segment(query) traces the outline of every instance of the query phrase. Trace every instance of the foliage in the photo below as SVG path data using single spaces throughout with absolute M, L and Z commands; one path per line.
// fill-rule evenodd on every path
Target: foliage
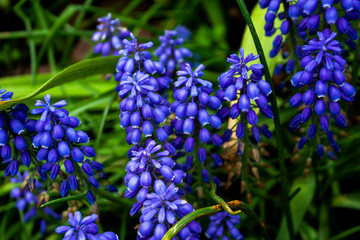
M 66 1 L 51 2 L 20 0 L 16 4 L 5 1 L 0 6 L 2 22 L 13 22 L 0 30 L 0 98 L 0 177 L 0 239 L 174 239 L 306 239 L 357 239 L 360 235 L 359 222 L 356 217 L 360 208 L 358 163 L 360 154 L 357 143 L 360 139 L 356 91 L 358 87 L 358 26 L 360 15 L 360 0 L 321 1 L 313 0 L 282 1 L 278 0 L 242 1 L 197 0 L 175 1 L 161 0 L 152 2 L 141 0 L 97 3 L 91 0 L 85 0 L 81 5 Z

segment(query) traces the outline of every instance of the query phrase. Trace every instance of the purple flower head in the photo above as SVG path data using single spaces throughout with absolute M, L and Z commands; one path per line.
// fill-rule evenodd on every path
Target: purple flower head
M 302 49 L 305 53 L 310 54 L 316 54 L 315 60 L 317 64 L 320 64 L 324 57 L 330 56 L 328 55 L 330 54 L 325 54 L 330 52 L 331 50 L 333 54 L 338 55 L 340 54 L 342 50 L 337 40 L 334 40 L 337 34 L 336 32 L 332 32 L 330 36 L 324 32 L 318 32 L 318 38 L 320 39 L 313 39 L 308 42 L 308 45 L 304 45 Z
M 22 103 L 7 109 L 0 112 L 0 152 L 2 160 L 2 163 L 8 164 L 5 170 L 4 175 L 6 177 L 10 175 L 14 176 L 18 173 L 20 159 L 24 166 L 29 167 L 31 163 L 31 159 L 28 150 L 28 146 L 27 141 L 32 135 L 35 130 L 35 126 L 36 120 L 28 118 L 28 113 L 29 109 L 27 105 Z M 6 97 L 4 95 L 11 92 L 4 93 L 5 89 L 0 90 L 0 94 L 3 93 L 3 100 L 10 100 L 12 93 Z
M 98 42 L 94 47 L 94 54 L 102 53 L 102 56 L 107 56 L 111 54 L 118 55 L 118 51 L 123 47 L 123 40 L 130 36 L 130 31 L 125 28 L 120 26 L 119 19 L 112 19 L 111 13 L 108 13 L 108 15 L 104 17 L 98 18 L 99 25 L 97 25 L 97 31 L 93 34 L 92 39 L 93 42 Z
M 178 35 L 178 31 L 174 30 L 170 31 L 171 30 L 165 30 L 165 34 L 159 37 L 161 44 L 155 51 L 154 55 L 159 57 L 161 65 L 166 66 L 166 75 L 171 76 L 176 66 L 183 62 L 185 58 L 191 57 L 192 53 L 189 49 L 183 47 L 179 47 L 184 43 L 184 39 Z
M 180 26 L 177 26 L 175 30 L 177 35 L 181 38 L 183 38 L 185 40 L 189 40 L 191 37 L 191 31 L 186 28 L 186 27 L 182 25 L 178 25 Z
M 125 81 L 130 77 L 132 77 L 135 71 L 145 73 L 146 72 L 151 75 L 157 74 L 162 75 L 158 78 L 150 77 L 150 84 L 153 88 L 153 91 L 162 91 L 169 88 L 172 81 L 172 79 L 165 75 L 165 67 L 166 67 L 163 63 L 152 60 L 152 56 L 150 52 L 145 50 L 154 47 L 152 42 L 138 44 L 137 40 L 134 35 L 130 32 L 131 41 L 127 40 L 128 39 L 123 40 L 124 49 L 120 50 L 119 53 L 122 57 L 119 60 L 116 67 L 117 72 L 115 76 L 115 80 L 120 82 Z M 116 89 L 118 91 L 122 89 L 122 87 L 120 84 Z
M 67 104 L 66 100 L 62 100 L 51 105 L 50 100 L 51 102 L 51 96 L 52 95 L 48 94 L 44 96 L 44 102 L 40 100 L 37 100 L 35 104 L 36 107 L 40 107 L 41 108 L 34 109 L 30 112 L 35 115 L 42 113 L 41 114 L 40 120 L 41 122 L 45 122 L 47 121 L 49 117 L 54 116 L 54 115 L 60 118 L 63 118 L 66 114 L 62 111 L 59 109 L 61 108 L 67 105 Z
M 159 175 L 160 176 L 164 177 L 167 181 L 171 181 L 177 183 L 181 183 L 183 178 L 185 177 L 185 173 L 181 171 L 177 170 L 178 171 L 172 170 L 176 163 L 169 157 L 169 153 L 167 150 L 159 152 L 161 145 L 156 145 L 156 142 L 153 140 L 149 140 L 147 145 L 145 148 L 141 148 L 137 151 L 133 151 L 131 161 L 129 161 L 126 167 L 126 171 L 129 173 L 125 177 L 125 185 L 127 186 L 127 190 L 124 197 L 132 197 L 139 192 L 139 188 L 149 188 Z
M 124 48 L 125 49 L 120 50 L 119 53 L 120 55 L 127 56 L 131 54 L 135 55 L 134 56 L 135 61 L 140 61 L 140 55 L 142 51 L 153 47 L 153 43 L 151 42 L 144 43 L 140 44 L 138 44 L 137 40 L 133 34 L 131 33 L 130 32 L 131 41 L 127 40 L 128 39 L 123 40 Z
M 226 117 L 228 114 L 227 108 L 222 109 L 222 101 L 220 98 L 219 94 L 211 95 L 212 91 L 212 83 L 206 80 L 200 79 L 203 75 L 202 71 L 205 67 L 202 63 L 193 71 L 189 63 L 185 63 L 184 68 L 176 73 L 180 76 L 174 85 L 177 88 L 174 92 L 174 97 L 176 100 L 170 107 L 170 111 L 176 114 L 175 115 L 176 119 L 172 120 L 171 124 L 178 136 L 172 143 L 177 149 L 183 148 L 187 152 L 189 153 L 193 151 L 196 137 L 198 137 L 201 142 L 208 143 L 212 142 L 215 146 L 221 145 L 222 141 L 221 137 L 217 136 L 212 137 L 208 129 L 202 128 L 198 131 L 196 131 L 196 126 L 204 126 L 208 124 L 213 128 L 217 129 L 220 128 L 223 122 L 222 119 Z M 213 110 L 220 110 L 218 114 L 209 114 L 209 108 Z M 195 132 L 199 136 L 194 136 Z
M 68 173 L 65 180 L 61 182 L 60 192 L 63 197 L 67 195 L 70 189 L 74 191 L 79 187 L 75 173 L 75 164 L 81 166 L 83 172 L 89 177 L 88 182 L 98 189 L 99 184 L 94 175 L 94 170 L 103 171 L 102 165 L 95 161 L 91 161 L 85 157 L 93 158 L 96 154 L 94 149 L 88 146 L 83 146 L 79 145 L 89 142 L 89 136 L 84 132 L 76 129 L 80 124 L 80 120 L 73 116 L 69 116 L 67 110 L 63 108 L 66 104 L 65 100 L 60 101 L 52 105 L 50 102 L 51 96 L 46 94 L 44 102 L 38 100 L 35 105 L 41 107 L 33 110 L 32 114 L 42 114 L 40 118 L 35 125 L 37 133 L 32 140 L 33 146 L 39 149 L 37 155 L 37 161 L 46 161 L 37 169 L 43 180 L 47 179 L 47 172 L 53 181 L 59 175 L 61 166 L 63 163 L 66 172 Z
M 290 101 L 290 105 L 295 107 L 299 106 L 303 103 L 306 107 L 303 109 L 302 113 L 297 115 L 291 122 L 291 128 L 294 129 L 301 123 L 307 122 L 311 119 L 310 127 L 306 137 L 302 137 L 298 145 L 298 149 L 302 149 L 306 143 L 308 139 L 313 139 L 318 132 L 315 121 L 319 121 L 321 130 L 327 134 L 329 131 L 329 121 L 331 116 L 334 120 L 336 125 L 346 128 L 346 121 L 339 121 L 339 119 L 345 119 L 341 113 L 340 105 L 337 103 L 341 100 L 347 101 L 352 101 L 355 94 L 355 88 L 346 82 L 346 78 L 344 74 L 344 70 L 346 62 L 340 55 L 343 49 L 338 41 L 334 39 L 338 33 L 332 32 L 328 29 L 324 29 L 323 32 L 318 32 L 318 39 L 311 39 L 308 44 L 303 46 L 304 54 L 300 62 L 301 66 L 305 70 L 299 72 L 294 75 L 291 81 L 293 86 L 299 88 L 305 86 L 310 87 L 303 94 L 297 93 Z M 339 148 L 335 141 L 331 142 L 329 139 L 330 144 L 336 152 Z M 345 124 L 338 124 L 341 122 Z
M 36 217 L 38 213 L 45 214 L 54 219 L 59 220 L 61 216 L 48 207 L 42 208 L 36 208 L 35 205 L 39 203 L 39 199 L 38 195 L 42 194 L 43 190 L 43 184 L 39 181 L 31 176 L 29 176 L 29 172 L 25 171 L 22 175 L 19 171 L 16 176 L 10 179 L 11 182 L 17 184 L 27 181 L 27 186 L 21 190 L 20 187 L 15 187 L 11 190 L 10 195 L 11 197 L 16 199 L 15 205 L 18 210 L 24 212 L 24 221 L 25 223 Z M 43 228 L 41 232 L 43 236 L 45 233 L 45 229 Z M 47 224 L 44 219 L 42 224 Z
M 99 230 L 98 227 L 95 222 L 97 220 L 98 216 L 97 214 L 93 214 L 89 216 L 82 218 L 82 214 L 78 211 L 74 214 L 70 212 L 69 213 L 69 224 L 72 226 L 60 226 L 56 228 L 55 232 L 59 234 L 65 234 L 63 239 L 81 239 L 85 240 L 87 239 L 91 240 L 98 239 L 97 234 Z
M 158 125 L 165 122 L 167 116 L 170 114 L 169 109 L 169 104 L 166 99 L 163 99 L 159 94 L 154 91 L 153 82 L 154 78 L 140 71 L 134 73 L 132 77 L 128 77 L 120 82 L 119 96 L 123 98 L 120 104 L 120 125 L 124 128 L 128 128 L 127 142 L 130 144 L 140 144 L 141 136 L 150 137 L 156 132 L 156 137 L 162 142 L 167 140 L 169 133 Z
M 227 233 L 225 229 L 227 228 L 231 235 L 234 239 L 239 240 L 245 239 L 241 233 L 239 231 L 235 225 L 238 225 L 240 221 L 240 216 L 238 215 L 231 215 L 224 211 L 222 212 L 216 213 L 216 214 L 210 217 L 210 223 L 206 232 L 206 237 L 210 239 L 225 239 L 223 238 L 227 236 Z
M 272 91 L 269 83 L 263 80 L 262 81 L 263 73 L 263 64 L 253 64 L 249 66 L 247 65 L 252 61 L 258 59 L 258 55 L 255 56 L 251 53 L 245 57 L 243 47 L 240 50 L 240 56 L 233 54 L 228 58 L 228 62 L 233 63 L 228 71 L 220 75 L 219 80 L 219 85 L 224 91 L 224 100 L 229 101 L 237 100 L 230 109 L 229 114 L 233 120 L 240 116 L 245 117 L 250 124 L 255 126 L 258 120 L 257 113 L 251 108 L 258 107 L 263 114 L 268 118 L 272 118 L 273 116 L 270 106 L 268 104 L 268 96 Z M 236 134 L 238 138 L 242 138 L 245 135 L 241 123 Z M 251 99 L 253 101 L 252 105 Z
M 121 89 L 118 94 L 123 98 L 127 96 L 128 96 L 135 99 L 138 95 L 143 95 L 147 93 L 149 91 L 153 91 L 154 89 L 150 82 L 149 75 L 139 71 L 139 72 L 134 73 L 132 77 L 128 76 L 125 80 L 121 81 L 120 84 Z M 143 105 L 142 100 L 141 101 L 136 103 L 138 105 L 137 106 L 141 107 Z
M 138 237 L 142 239 L 153 236 L 155 240 L 162 239 L 169 227 L 176 223 L 177 219 L 182 217 L 193 211 L 193 207 L 184 200 L 179 197 L 179 188 L 172 184 L 168 186 L 161 180 L 155 180 L 154 187 L 155 192 L 146 195 L 146 201 L 144 202 L 144 206 L 141 211 L 142 215 L 140 219 L 141 223 L 138 233 Z M 196 222 L 192 222 L 181 231 L 177 236 L 181 239 L 191 239 L 191 237 L 196 237 L 201 230 L 200 225 Z
M 178 88 L 182 86 L 184 87 L 182 89 L 186 90 L 192 97 L 194 97 L 198 96 L 201 91 L 208 89 L 212 90 L 212 83 L 206 80 L 200 78 L 204 75 L 203 74 L 202 70 L 206 67 L 202 64 L 201 64 L 193 71 L 190 64 L 189 63 L 185 63 L 185 68 L 186 69 L 177 71 L 177 75 L 179 76 L 178 80 L 174 83 L 174 87 Z M 179 91 L 177 95 L 181 94 L 179 93 Z M 182 96 L 177 96 L 180 97 Z

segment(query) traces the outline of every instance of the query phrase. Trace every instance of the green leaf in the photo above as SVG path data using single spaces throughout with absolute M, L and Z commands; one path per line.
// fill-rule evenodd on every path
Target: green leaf
M 356 226 L 354 227 L 349 229 L 331 238 L 331 240 L 338 240 L 347 239 L 345 238 L 350 239 L 348 238 L 347 237 L 360 231 L 360 226 Z
M 341 195 L 335 197 L 332 203 L 332 207 L 344 208 L 348 208 L 353 209 L 360 210 L 360 197 L 359 199 L 360 193 L 355 193 L 357 194 Z
M 65 197 L 63 197 L 56 199 L 53 200 L 45 203 L 41 205 L 41 208 L 54 204 L 64 202 L 75 200 L 79 200 L 85 198 L 86 198 L 87 192 L 88 194 L 88 190 L 87 188 L 85 192 L 81 194 L 73 195 Z
M 312 226 L 308 223 L 304 221 L 304 222 L 301 223 L 300 227 L 299 232 L 303 240 L 308 240 L 319 239 L 316 231 L 313 226 Z
M 291 210 L 293 218 L 294 227 L 295 233 L 298 232 L 304 216 L 313 198 L 315 191 L 315 177 L 311 175 L 306 178 L 300 178 L 295 180 L 291 188 L 290 192 L 294 192 L 297 188 L 301 187 L 301 191 L 291 200 L 290 205 Z M 287 224 L 284 217 L 283 217 L 280 228 L 277 238 L 279 240 L 289 239 L 289 235 L 288 231 Z
M 74 64 L 60 72 L 51 78 L 46 82 L 38 89 L 26 96 L 18 99 L 7 101 L 0 102 L 0 111 L 8 108 L 17 104 L 28 100 L 38 95 L 39 94 L 57 86 L 77 80 L 83 80 L 90 76 L 100 74 L 104 74 L 108 73 L 115 72 L 116 64 L 119 57 L 115 56 L 108 57 L 102 57 L 85 60 L 81 62 Z
M 263 48 L 270 72 L 271 75 L 274 70 L 276 65 L 281 58 L 281 54 L 278 54 L 276 57 L 272 58 L 269 57 L 269 54 L 272 48 L 272 44 L 273 40 L 277 34 L 276 33 L 270 37 L 265 36 L 264 26 L 266 22 L 264 17 L 266 13 L 267 9 L 261 9 L 259 4 L 256 4 L 254 8 L 251 13 L 251 18 L 253 22 Z M 243 35 L 241 47 L 245 48 L 244 49 L 245 55 L 247 55 L 251 53 L 256 54 L 257 52 L 251 33 L 248 27 L 246 27 Z M 278 18 L 275 21 L 275 28 L 280 24 Z M 279 12 L 283 11 L 283 6 L 281 3 Z M 259 59 L 254 62 L 260 63 Z

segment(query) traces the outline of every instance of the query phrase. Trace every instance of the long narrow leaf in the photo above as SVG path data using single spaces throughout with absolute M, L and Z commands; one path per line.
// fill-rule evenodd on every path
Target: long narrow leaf
M 91 59 L 85 60 L 81 62 L 75 64 L 67 68 L 60 72 L 50 79 L 45 83 L 38 89 L 30 94 L 24 97 L 17 99 L 6 101 L 0 102 L 0 111 L 8 108 L 14 105 L 28 100 L 43 92 L 60 85 L 77 80 L 82 80 L 90 76 L 98 74 L 104 74 L 116 71 L 114 70 L 119 57 L 113 56 L 109 57 L 102 57 Z

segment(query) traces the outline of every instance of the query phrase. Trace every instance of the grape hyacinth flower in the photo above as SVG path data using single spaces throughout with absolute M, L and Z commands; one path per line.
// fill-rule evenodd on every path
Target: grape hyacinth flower
M 182 25 L 178 25 L 180 26 L 177 26 L 175 30 L 177 35 L 178 36 L 186 41 L 190 39 L 192 34 L 190 30 L 189 30 L 184 26 Z
M 94 48 L 94 54 L 102 53 L 102 56 L 117 55 L 119 54 L 119 50 L 123 48 L 123 40 L 130 36 L 130 31 L 125 28 L 120 26 L 119 19 L 113 19 L 110 12 L 107 16 L 98 18 L 99 25 L 97 25 L 97 31 L 93 34 L 92 38 L 91 38 L 93 42 L 98 42 Z
M 115 77 L 116 81 L 126 80 L 128 76 L 133 76 L 133 72 L 140 71 L 146 72 L 152 75 L 156 73 L 161 74 L 165 73 L 165 67 L 159 62 L 153 61 L 151 53 L 147 50 L 153 48 L 153 43 L 151 42 L 143 43 L 139 44 L 135 36 L 131 32 L 130 35 L 131 41 L 125 39 L 123 42 L 125 47 L 118 53 L 123 56 L 119 60 L 116 67 L 117 73 Z M 160 82 L 154 86 L 157 90 L 167 83 L 162 83 L 154 78 L 154 80 Z
M 195 210 L 187 201 L 180 198 L 178 194 L 179 190 L 174 184 L 168 186 L 161 180 L 156 180 L 154 183 L 154 188 L 155 192 L 146 195 L 146 201 L 144 202 L 144 206 L 141 211 L 142 215 L 140 219 L 141 224 L 138 231 L 138 239 L 148 239 L 161 240 L 169 228 L 177 222 L 177 218 L 181 218 Z M 199 234 L 201 230 L 200 224 L 195 221 L 192 221 L 178 233 L 177 237 L 180 239 L 199 239 Z
M 74 215 L 71 211 L 68 215 L 69 217 L 69 224 L 72 226 L 60 226 L 56 228 L 55 232 L 59 234 L 65 234 L 63 240 L 81 239 L 82 240 L 119 240 L 116 234 L 112 232 L 105 232 L 101 234 L 98 233 L 99 230 L 97 225 L 95 222 L 99 216 L 97 214 L 93 214 L 89 216 L 82 218 L 80 211 L 76 211 Z
M 241 240 L 245 239 L 243 236 L 235 226 L 239 224 L 240 220 L 240 216 L 238 215 L 231 215 L 224 211 L 222 211 L 210 217 L 210 221 L 211 221 L 208 228 L 206 232 L 206 237 L 210 239 L 217 240 L 227 240 L 231 239 L 227 236 L 225 228 L 227 227 L 232 237 L 237 240 Z
M 6 177 L 10 175 L 14 177 L 17 173 L 19 168 L 19 159 L 25 166 L 29 167 L 31 163 L 31 160 L 28 148 L 29 147 L 27 142 L 35 131 L 35 126 L 36 120 L 28 118 L 28 113 L 29 109 L 26 105 L 21 103 L 13 107 L 7 109 L 0 112 L 0 148 L 1 158 L 4 160 L 1 162 L 8 165 L 5 170 L 4 175 Z M 11 100 L 13 94 L 12 92 L 8 92 L 4 89 L 0 89 L 0 95 L 1 101 L 6 101 Z
M 161 44 L 155 51 L 154 55 L 158 57 L 161 64 L 166 67 L 166 71 L 165 75 L 171 76 L 174 71 L 176 66 L 180 64 L 184 61 L 184 58 L 189 58 L 192 54 L 190 50 L 183 47 L 179 47 L 184 43 L 184 39 L 178 36 L 178 31 L 174 30 L 170 31 L 171 30 L 165 30 L 165 34 L 159 37 Z
M 248 123 L 252 126 L 251 129 L 252 134 L 256 142 L 260 142 L 261 138 L 260 133 L 263 133 L 265 137 L 272 137 L 261 132 L 257 125 L 258 121 L 257 113 L 252 108 L 258 108 L 262 114 L 268 118 L 273 118 L 273 114 L 271 108 L 268 104 L 268 97 L 272 91 L 269 83 L 262 79 L 263 77 L 263 64 L 253 64 L 248 67 L 249 62 L 256 60 L 260 56 L 251 54 L 245 57 L 243 47 L 240 50 L 240 57 L 234 53 L 228 58 L 228 62 L 232 63 L 230 70 L 220 75 L 219 80 L 219 84 L 224 93 L 224 99 L 227 101 L 235 101 L 232 105 L 229 112 L 229 116 L 233 119 L 240 117 L 240 121 L 238 124 L 235 132 L 238 139 L 242 139 L 245 135 L 246 128 L 244 124 Z
M 336 142 L 333 138 L 333 134 L 330 128 L 329 121 L 332 117 L 336 125 L 340 127 L 346 127 L 347 125 L 345 117 L 341 112 L 339 101 L 353 102 L 355 94 L 355 88 L 350 84 L 346 82 L 346 78 L 343 72 L 345 68 L 346 62 L 340 55 L 343 49 L 335 38 L 337 33 L 325 28 L 323 32 L 318 32 L 318 37 L 309 41 L 308 44 L 303 46 L 303 57 L 301 60 L 301 66 L 304 70 L 295 74 L 291 80 L 292 85 L 296 88 L 308 87 L 303 93 L 296 93 L 290 100 L 290 106 L 295 107 L 299 107 L 304 103 L 305 107 L 300 115 L 299 113 L 291 122 L 290 128 L 295 129 L 302 123 L 311 122 L 310 126 L 308 130 L 307 136 L 301 138 L 298 145 L 298 149 L 302 149 L 304 145 L 309 139 L 313 139 L 317 132 L 317 125 L 326 134 L 330 144 L 337 153 L 340 150 Z
M 264 25 L 265 35 L 269 37 L 274 35 L 277 31 L 274 25 L 280 25 L 279 30 L 279 34 L 274 38 L 273 43 L 273 47 L 269 54 L 270 57 L 273 58 L 284 48 L 288 33 L 290 32 L 291 24 L 290 12 L 294 11 L 293 7 L 296 5 L 290 5 L 289 8 L 281 6 L 284 4 L 279 0 L 262 0 L 259 2 L 261 8 L 267 8 L 267 12 L 265 15 L 266 24 Z M 294 70 L 295 56 L 290 55 L 289 51 L 287 49 L 283 52 L 282 57 L 285 61 L 280 64 L 278 64 L 275 73 L 277 76 L 285 67 L 286 73 L 290 74 Z M 274 23 L 278 19 L 279 22 Z M 280 9 L 282 9 L 280 13 Z
M 36 218 L 39 212 L 41 212 L 56 220 L 60 220 L 62 215 L 53 211 L 50 207 L 40 208 L 35 207 L 39 204 L 39 201 L 43 201 L 44 204 L 44 198 L 42 194 L 45 190 L 43 188 L 43 184 L 39 181 L 30 176 L 28 171 L 25 171 L 22 175 L 19 171 L 14 178 L 13 176 L 10 180 L 12 183 L 17 184 L 22 183 L 22 188 L 18 187 L 15 187 L 11 190 L 10 195 L 13 198 L 17 199 L 15 206 L 20 211 L 24 211 L 24 217 L 23 219 L 25 223 L 29 222 L 32 219 Z M 40 220 L 40 226 L 41 232 L 43 236 L 45 235 L 46 223 L 45 219 Z M 24 183 L 26 187 L 23 187 Z M 24 210 L 29 209 L 26 211 Z
M 132 151 L 131 155 L 132 155 L 131 161 L 128 162 L 126 168 L 127 173 L 125 177 L 125 184 L 127 187 L 125 194 L 125 198 L 131 198 L 137 195 L 138 202 L 134 204 L 130 214 L 134 215 L 141 207 L 146 198 L 145 198 L 153 184 L 154 181 L 160 178 L 163 178 L 165 182 L 171 182 L 177 184 L 181 184 L 186 174 L 181 169 L 174 169 L 176 164 L 169 155 L 167 150 L 159 152 L 161 145 L 157 145 L 155 141 L 149 139 L 145 148 L 140 148 L 136 151 Z
M 358 0 L 322 1 L 315 0 L 303 1 L 298 1 L 260 0 L 260 8 L 267 8 L 267 12 L 265 16 L 266 23 L 264 27 L 266 36 L 272 36 L 276 31 L 274 21 L 277 17 L 281 21 L 280 28 L 281 35 L 276 36 L 273 42 L 273 48 L 270 53 L 270 57 L 275 57 L 281 50 L 284 59 L 286 59 L 286 63 L 279 63 L 274 74 L 277 75 L 284 69 L 288 75 L 294 70 L 294 61 L 303 57 L 300 54 L 301 45 L 294 46 L 295 42 L 302 44 L 301 41 L 307 42 L 319 31 L 323 31 L 322 26 L 331 27 L 339 33 L 348 35 L 346 39 L 342 44 L 346 44 L 352 51 L 356 49 L 356 41 L 358 38 L 358 33 L 352 25 L 352 23 L 360 19 L 360 5 Z M 292 36 L 288 38 L 283 37 L 292 29 L 297 31 L 298 36 Z M 348 52 L 344 50 L 342 53 L 345 56 L 349 56 Z M 279 12 L 281 8 L 283 11 Z
M 42 179 L 47 180 L 47 172 L 52 180 L 56 178 L 61 170 L 61 164 L 63 164 L 66 172 L 70 175 L 61 183 L 60 192 L 62 196 L 68 195 L 70 188 L 74 191 L 78 188 L 78 183 L 75 171 L 75 164 L 81 165 L 81 171 L 88 176 L 88 182 L 96 188 L 101 187 L 96 179 L 94 170 L 99 171 L 103 170 L 103 166 L 98 162 L 86 158 L 86 157 L 93 158 L 96 154 L 94 149 L 86 145 L 80 146 L 90 140 L 88 136 L 84 131 L 74 129 L 80 125 L 80 120 L 74 116 L 70 116 L 67 110 L 63 108 L 67 105 L 66 101 L 62 100 L 51 105 L 51 97 L 48 93 L 44 98 L 45 101 L 37 100 L 35 106 L 40 107 L 31 111 L 34 115 L 41 114 L 40 118 L 36 123 L 36 129 L 37 133 L 32 140 L 34 148 L 40 148 L 37 154 L 37 161 L 45 161 L 42 167 L 38 167 L 38 171 Z
M 138 71 L 132 77 L 128 77 L 120 82 L 120 86 L 119 95 L 122 99 L 120 106 L 120 126 L 123 128 L 127 128 L 127 139 L 128 144 L 139 144 L 141 140 L 142 134 L 146 137 L 151 137 L 156 135 L 157 139 L 162 142 L 167 140 L 168 136 L 172 133 L 160 125 L 165 122 L 167 116 L 170 114 L 169 109 L 169 104 L 167 100 L 163 98 L 157 93 L 154 90 L 152 79 L 148 74 Z
M 221 146 L 224 140 L 217 134 L 211 134 L 208 128 L 205 127 L 208 123 L 212 129 L 219 129 L 223 121 L 227 116 L 228 112 L 228 108 L 222 108 L 222 103 L 218 95 L 212 95 L 213 89 L 212 83 L 201 78 L 203 75 L 204 64 L 200 64 L 194 71 L 188 63 L 184 63 L 184 70 L 177 71 L 178 79 L 173 85 L 177 88 L 174 93 L 175 100 L 170 107 L 170 111 L 175 114 L 175 119 L 170 123 L 175 130 L 177 137 L 171 144 L 177 149 L 183 149 L 193 157 L 193 154 L 197 154 L 203 168 L 202 173 L 204 181 L 208 183 L 209 175 L 204 166 L 204 162 L 207 157 L 203 144 L 212 144 L 216 146 Z M 187 161 L 185 168 L 189 169 L 193 161 Z M 222 161 L 215 161 L 215 166 L 223 164 Z M 211 110 L 219 111 L 215 114 L 210 114 Z M 194 153 L 195 146 L 199 148 Z M 215 152 L 214 154 L 221 159 Z

